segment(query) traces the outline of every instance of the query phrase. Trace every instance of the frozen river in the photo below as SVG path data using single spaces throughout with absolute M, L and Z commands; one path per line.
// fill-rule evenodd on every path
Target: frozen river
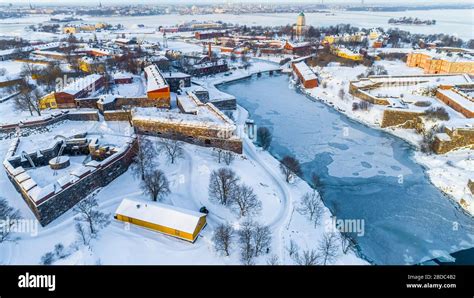
M 365 223 L 365 235 L 357 239 L 363 254 L 377 264 L 412 264 L 464 248 L 474 246 L 474 220 L 460 211 L 455 205 L 430 183 L 421 166 L 412 160 L 412 148 L 405 142 L 382 131 L 367 127 L 348 118 L 322 103 L 312 101 L 289 86 L 288 77 L 280 74 L 270 78 L 265 75 L 260 78 L 247 79 L 219 86 L 219 89 L 236 96 L 238 103 L 248 110 L 251 118 L 259 125 L 271 127 L 274 136 L 270 152 L 278 158 L 288 153 L 296 156 L 302 164 L 307 178 L 313 171 L 320 176 L 323 186 L 321 190 L 325 203 L 339 219 L 363 219 Z
M 474 9 L 455 9 L 437 10 L 417 10 L 397 12 L 365 12 L 335 11 L 331 14 L 321 13 L 306 13 L 307 24 L 315 26 L 328 26 L 344 23 L 363 28 L 381 27 L 386 29 L 397 27 L 415 33 L 433 34 L 438 33 L 454 34 L 465 40 L 474 39 Z M 239 15 L 225 14 L 199 15 L 174 15 L 142 16 L 132 17 L 128 16 L 114 17 L 81 17 L 86 22 L 105 22 L 113 24 L 121 23 L 128 29 L 136 28 L 136 24 L 143 24 L 150 27 L 156 28 L 160 26 L 172 26 L 193 20 L 202 21 L 221 21 L 234 24 L 271 26 L 292 24 L 296 22 L 296 14 L 288 13 L 281 13 L 277 14 L 243 14 Z M 23 32 L 24 28 L 29 25 L 48 21 L 50 16 L 34 16 L 27 18 L 0 20 L 0 35 L 17 35 Z M 398 18 L 403 16 L 412 17 L 417 17 L 421 19 L 434 19 L 438 22 L 434 26 L 406 25 L 396 25 L 388 24 L 389 18 Z

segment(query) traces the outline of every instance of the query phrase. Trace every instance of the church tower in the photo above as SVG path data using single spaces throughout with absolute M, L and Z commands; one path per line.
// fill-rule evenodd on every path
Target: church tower
M 302 12 L 298 15 L 296 24 L 295 29 L 296 36 L 298 40 L 302 40 L 304 33 L 306 27 L 305 16 L 303 12 Z

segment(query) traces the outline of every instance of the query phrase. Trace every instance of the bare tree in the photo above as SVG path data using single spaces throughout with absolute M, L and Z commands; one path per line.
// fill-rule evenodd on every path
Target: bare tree
M 235 156 L 233 152 L 226 150 L 224 150 L 223 155 L 223 159 L 227 166 L 229 166 L 235 158 Z
M 218 148 L 214 148 L 213 151 L 213 155 L 215 155 L 219 164 L 222 161 L 224 161 L 226 165 L 230 165 L 235 158 L 235 156 L 233 152 L 226 150 Z
M 280 168 L 285 177 L 286 182 L 290 182 L 291 178 L 293 178 L 295 174 L 296 175 L 301 175 L 302 172 L 301 167 L 299 161 L 295 158 L 291 156 L 285 155 L 287 156 L 284 156 L 280 164 Z
M 48 252 L 42 256 L 41 259 L 40 264 L 43 265 L 50 265 L 56 260 L 55 256 L 53 252 Z
M 270 256 L 267 260 L 267 265 L 278 265 L 280 264 L 279 259 L 277 255 L 274 254 Z
M 42 73 L 41 69 L 37 66 L 31 63 L 25 63 L 22 67 L 20 72 L 20 76 L 26 80 L 26 81 L 30 79 L 31 78 L 36 78 Z
M 135 150 L 134 163 L 132 166 L 132 170 L 136 176 L 141 178 L 143 181 L 145 177 L 145 172 L 151 168 L 154 168 L 157 164 L 154 158 L 157 154 L 156 148 L 152 142 L 144 136 L 138 135 L 137 139 L 138 145 Z
M 354 248 L 356 243 L 349 233 L 345 232 L 341 232 L 340 235 L 340 240 L 343 252 L 345 255 L 353 246 Z
M 241 252 L 241 261 L 243 264 L 250 265 L 254 263 L 254 258 L 260 256 L 263 252 L 268 253 L 270 249 L 271 239 L 271 234 L 270 230 L 268 226 L 264 226 L 250 219 L 248 219 L 242 223 L 240 228 L 238 232 Z
M 338 247 L 337 242 L 338 238 L 336 234 L 334 233 L 326 233 L 323 237 L 319 243 L 317 251 L 318 251 L 318 253 L 321 257 L 321 264 L 325 265 L 333 263 L 336 259 L 338 254 Z
M 272 134 L 268 128 L 266 127 L 258 127 L 257 132 L 257 138 L 260 145 L 264 150 L 266 150 L 270 147 L 272 140 Z
M 142 180 L 141 185 L 144 189 L 144 193 L 150 195 L 153 201 L 161 200 L 162 198 L 170 193 L 169 183 L 165 175 L 161 170 L 157 169 L 153 169 L 145 172 L 144 180 Z
M 41 117 L 40 101 L 41 97 L 41 93 L 39 89 L 34 86 L 30 84 L 25 80 L 22 80 L 16 89 L 19 94 L 14 98 L 15 100 L 14 104 L 16 109 L 22 111 L 29 111 L 32 116 L 34 111 Z
M 224 150 L 219 148 L 214 148 L 213 151 L 213 155 L 215 155 L 217 159 L 218 163 L 222 163 L 221 162 L 223 158 L 223 156 Z
M 4 221 L 4 223 L 0 229 L 0 243 L 11 240 L 11 233 L 12 229 L 16 223 L 20 218 L 20 212 L 12 207 L 9 206 L 6 199 L 0 197 L 0 221 Z
M 252 242 L 254 226 L 254 222 L 249 220 L 242 223 L 242 224 L 238 232 L 240 247 L 240 259 L 242 263 L 246 265 L 250 265 L 254 264 L 254 255 L 255 257 L 254 247 Z
M 317 192 L 313 190 L 312 192 L 308 192 L 302 196 L 300 203 L 300 207 L 297 209 L 299 213 L 308 217 L 310 221 L 314 224 L 315 228 L 320 222 L 324 211 L 324 207 L 322 202 Z
M 230 224 L 226 223 L 224 224 L 220 224 L 216 229 L 214 232 L 213 238 L 212 238 L 214 245 L 215 250 L 219 252 L 224 252 L 226 256 L 230 256 L 230 249 L 231 247 L 234 234 L 234 230 Z
M 79 239 L 84 245 L 88 245 L 90 242 L 91 237 L 92 237 L 90 233 L 83 223 L 79 222 L 76 222 L 75 224 L 75 228 L 77 235 Z
M 59 64 L 60 63 L 55 62 L 49 64 L 48 67 L 41 69 L 41 73 L 37 75 L 36 79 L 36 83 L 45 87 L 45 90 L 49 92 L 54 90 L 57 82 L 56 80 L 61 77 L 63 76 L 63 72 Z
M 184 153 L 181 143 L 177 138 L 176 136 L 173 136 L 169 139 L 163 139 L 162 143 L 161 148 L 167 155 L 168 160 L 173 164 L 176 160 L 176 159 L 181 158 L 183 157 Z
M 346 99 L 345 98 L 345 92 L 343 88 L 341 88 L 338 93 L 339 98 L 342 100 Z
M 299 265 L 311 266 L 312 265 L 318 265 L 321 259 L 321 257 L 316 250 L 304 250 L 301 255 L 298 251 L 294 256 L 294 261 Z
M 254 192 L 252 187 L 243 184 L 236 187 L 231 202 L 233 209 L 239 213 L 240 217 L 256 214 L 260 212 L 261 208 L 261 203 L 258 199 Z
M 299 248 L 295 241 L 292 239 L 291 239 L 287 248 L 286 249 L 290 257 L 292 257 L 296 254 L 298 253 Z
M 258 223 L 256 223 L 254 228 L 253 237 L 255 256 L 258 256 L 265 252 L 266 253 L 268 253 L 270 249 L 271 239 L 271 234 L 270 230 L 268 226 L 264 226 Z
M 235 172 L 228 168 L 221 168 L 212 172 L 210 177 L 209 188 L 208 187 L 210 199 L 219 203 L 223 205 L 227 205 L 231 203 L 231 197 L 235 192 L 239 178 L 235 173 Z
M 77 223 L 81 226 L 84 232 L 84 228 L 86 227 L 90 236 L 91 238 L 95 238 L 100 230 L 105 227 L 110 223 L 109 219 L 110 215 L 101 212 L 97 210 L 98 205 L 95 194 L 90 195 L 74 206 L 73 210 L 77 215 L 75 219 Z M 84 223 L 85 227 L 82 227 L 82 223 Z

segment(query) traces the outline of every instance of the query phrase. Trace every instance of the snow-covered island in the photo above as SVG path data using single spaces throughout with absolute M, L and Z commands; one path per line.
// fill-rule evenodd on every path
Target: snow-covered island
M 293 26 L 266 28 L 234 25 L 213 21 L 192 21 L 172 26 L 96 22 L 94 18 L 73 19 L 61 18 L 25 29 L 24 38 L 9 36 L 1 39 L 0 62 L 0 155 L 4 156 L 0 180 L 0 220 L 9 218 L 0 234 L 0 264 L 89 265 L 93 264 L 242 265 L 333 265 L 418 264 L 437 258 L 449 258 L 453 252 L 473 247 L 474 181 L 474 120 L 473 96 L 474 52 L 448 35 L 440 42 L 402 32 L 342 25 L 339 29 L 308 26 L 302 12 Z

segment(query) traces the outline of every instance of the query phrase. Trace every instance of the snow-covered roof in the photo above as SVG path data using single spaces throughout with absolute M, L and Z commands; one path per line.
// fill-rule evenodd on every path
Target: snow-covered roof
M 28 191 L 37 185 L 37 184 L 33 179 L 29 179 L 27 180 L 26 180 L 20 183 L 21 187 L 26 191 Z
M 86 48 L 82 50 L 94 52 L 95 53 L 105 55 L 110 55 L 111 53 L 112 52 L 108 49 L 102 48 Z
M 116 99 L 116 95 L 110 94 L 102 94 L 101 96 L 100 94 L 98 101 L 103 104 L 112 103 Z
M 70 174 L 75 176 L 79 178 L 81 178 L 90 172 L 91 172 L 91 168 L 90 167 L 80 166 L 70 173 Z
M 343 47 L 340 47 L 336 50 L 339 52 L 344 53 L 348 55 L 362 55 L 359 53 L 357 53 L 347 48 Z
M 70 84 L 66 85 L 61 91 L 67 93 L 72 94 L 74 95 L 83 90 L 90 87 L 93 84 L 99 80 L 102 76 L 98 74 L 92 74 L 87 76 L 76 80 Z
M 18 49 L 19 52 L 23 52 L 35 50 L 43 50 L 60 47 L 65 45 L 69 43 L 66 42 L 50 42 L 52 43 L 41 44 L 32 46 L 28 46 L 22 47 Z M 2 55 L 6 55 L 11 54 L 16 50 L 18 50 L 15 48 L 10 48 L 12 49 L 7 49 L 0 51 L 0 56 Z
M 226 61 L 224 59 L 220 59 L 215 62 L 208 62 L 197 64 L 192 65 L 192 67 L 196 69 L 201 69 L 208 68 L 218 65 L 216 66 L 221 66 L 226 64 Z
M 469 51 L 461 52 L 450 52 L 442 51 L 440 52 L 435 50 L 421 49 L 420 50 L 416 50 L 412 52 L 414 53 L 423 54 L 431 57 L 431 59 L 440 59 L 452 62 L 473 62 L 474 64 L 474 60 L 473 53 Z
M 114 42 L 123 43 L 128 43 L 132 41 L 130 39 L 122 38 L 118 38 L 114 40 Z
M 40 50 L 36 50 L 36 51 L 31 52 L 36 55 L 49 56 L 62 56 L 62 57 L 66 56 L 66 54 L 61 52 L 53 51 Z
M 164 78 L 162 74 L 159 70 L 157 66 L 152 64 L 153 65 L 146 66 L 144 70 L 146 74 L 147 80 L 147 92 L 153 91 L 167 87 L 168 87 L 168 85 Z
M 193 99 L 192 97 L 185 95 L 178 95 L 177 97 L 177 101 L 179 105 L 183 110 L 183 112 L 188 113 L 196 114 L 198 110 L 197 104 L 196 103 Z
M 181 72 L 164 72 L 163 74 L 165 78 L 165 79 L 170 78 L 184 78 L 191 77 L 191 75 Z
M 54 182 L 43 187 L 37 186 L 28 191 L 28 194 L 32 200 L 36 203 L 45 198 L 55 193 L 56 192 L 56 188 Z
M 305 81 L 318 79 L 317 78 L 316 75 L 304 61 L 300 61 L 302 62 L 295 63 L 294 66 L 303 77 Z
M 112 74 L 113 79 L 128 79 L 133 77 L 134 76 L 130 73 L 126 72 L 116 72 Z
M 15 175 L 15 179 L 20 183 L 26 180 L 31 178 L 27 172 L 24 172 L 20 174 L 16 176 Z
M 448 90 L 438 89 L 438 92 L 443 95 L 447 97 L 454 102 L 461 106 L 465 109 L 469 111 L 474 113 L 474 102 L 466 98 L 460 94 L 452 90 Z
M 154 202 L 144 202 L 128 199 L 123 199 L 115 213 L 136 219 L 181 231 L 188 233 L 193 234 L 197 226 L 199 221 L 205 214 L 198 212 L 165 204 Z
M 207 103 L 201 106 L 198 106 L 198 110 L 196 115 L 181 113 L 174 111 L 150 109 L 148 108 L 136 108 L 133 112 L 132 121 L 148 121 L 166 123 L 185 126 L 196 127 L 211 128 L 223 130 L 234 131 L 236 127 L 230 120 L 211 103 Z
M 448 134 L 444 133 L 437 133 L 435 136 L 441 141 L 451 141 L 451 137 Z
M 297 48 L 310 46 L 310 43 L 308 42 L 300 42 L 294 43 L 296 42 L 287 41 L 288 44 L 293 48 Z

